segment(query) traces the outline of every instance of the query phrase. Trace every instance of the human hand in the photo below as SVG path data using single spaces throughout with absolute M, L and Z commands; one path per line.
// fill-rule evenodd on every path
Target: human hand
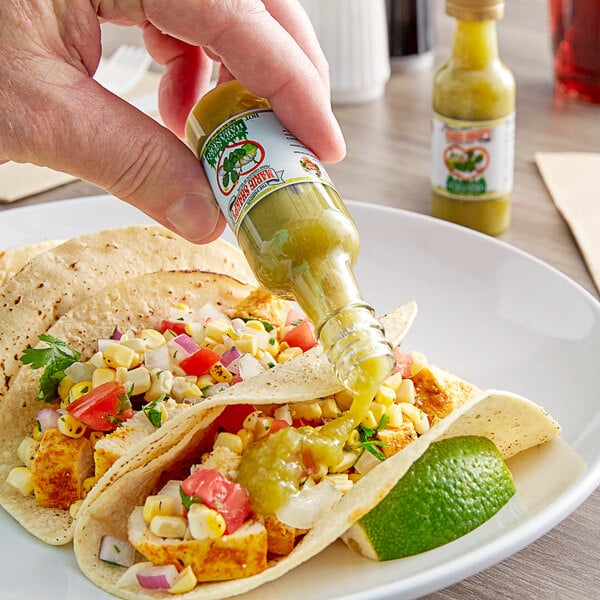
M 343 138 L 329 107 L 329 85 L 326 63 L 307 17 L 295 0 L 223 0 L 218 3 L 208 0 L 180 0 L 176 3 L 157 0 L 1 0 L 0 5 L 0 124 L 0 161 L 30 162 L 70 173 L 99 186 L 140 209 L 159 222 L 195 242 L 208 242 L 219 236 L 225 225 L 200 164 L 182 140 L 186 115 L 209 85 L 213 59 L 222 63 L 220 80 L 234 77 L 254 93 L 268 98 L 282 123 L 325 162 L 339 161 L 345 153 Z M 147 50 L 165 69 L 159 89 L 159 108 L 167 129 L 101 87 L 92 78 L 101 57 L 100 21 L 141 26 Z

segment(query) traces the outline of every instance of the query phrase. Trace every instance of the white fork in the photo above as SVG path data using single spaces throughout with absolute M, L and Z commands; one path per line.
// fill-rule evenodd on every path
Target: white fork
M 94 77 L 94 79 L 104 87 L 115 94 L 122 96 L 134 88 L 146 72 L 151 64 L 152 59 L 143 47 L 139 46 L 121 45 L 113 54 L 109 59 L 101 63 Z

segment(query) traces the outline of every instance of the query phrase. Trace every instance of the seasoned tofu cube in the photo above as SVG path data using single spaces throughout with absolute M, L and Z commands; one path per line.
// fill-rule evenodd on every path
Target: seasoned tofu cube
M 82 498 L 83 483 L 86 478 L 93 474 L 94 465 L 91 445 L 87 437 L 73 438 L 65 436 L 55 428 L 50 428 L 45 431 L 38 450 L 31 467 L 34 492 L 37 502 L 40 506 L 68 510 L 71 504 Z
M 265 519 L 265 525 L 267 532 L 268 553 L 280 556 L 285 556 L 291 553 L 294 548 L 298 536 L 304 534 L 306 530 L 300 530 L 289 526 L 281 522 L 274 516 L 270 516 Z
M 416 396 L 415 405 L 426 413 L 430 418 L 430 423 L 435 419 L 443 419 L 455 409 L 480 392 L 477 387 L 446 371 L 431 365 L 423 368 L 411 378 L 415 386 Z
M 377 439 L 385 445 L 378 447 L 387 459 L 401 450 L 417 438 L 417 434 L 413 421 L 405 421 L 397 427 L 383 429 L 377 432 Z
M 131 513 L 128 523 L 128 537 L 131 544 L 148 560 L 157 565 L 174 564 L 181 568 L 190 565 L 199 582 L 231 580 L 250 576 L 264 571 L 267 566 L 267 533 L 263 524 L 258 521 L 249 521 L 245 523 L 233 533 L 216 538 L 198 539 L 167 539 L 161 538 L 152 533 L 143 518 L 142 507 L 138 507 Z

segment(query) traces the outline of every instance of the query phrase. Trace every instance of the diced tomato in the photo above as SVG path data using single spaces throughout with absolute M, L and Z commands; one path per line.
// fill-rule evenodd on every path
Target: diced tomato
M 67 406 L 66 410 L 80 421 L 92 429 L 98 431 L 110 431 L 115 430 L 120 422 L 131 418 L 134 414 L 126 394 L 126 389 L 122 384 L 112 381 L 103 384 L 93 389 Z
M 161 333 L 163 333 L 168 330 L 172 331 L 178 335 L 183 334 L 181 333 L 186 333 L 185 326 L 185 321 L 173 321 L 165 319 L 161 321 L 160 329 Z
M 293 347 L 300 347 L 304 352 L 313 347 L 317 344 L 314 331 L 314 326 L 308 319 L 304 319 L 299 325 L 295 326 L 286 333 L 283 340 Z
M 411 371 L 412 357 L 408 354 L 401 352 L 398 348 L 394 348 L 394 356 L 396 360 L 396 366 L 393 373 L 400 372 L 403 377 L 410 377 Z
M 235 532 L 243 523 L 251 511 L 251 503 L 247 490 L 237 483 L 230 481 L 216 469 L 208 469 L 198 468 L 181 483 L 184 494 L 198 498 L 210 508 L 218 511 L 223 517 L 226 523 L 226 535 Z
M 313 455 L 310 449 L 304 449 L 302 453 L 302 463 L 305 469 L 305 476 L 309 477 L 319 472 L 319 466 L 315 460 Z
M 235 405 L 227 405 L 216 421 L 217 426 L 230 433 L 236 433 L 242 429 L 244 421 L 249 414 L 255 410 L 253 406 L 248 404 L 239 404 Z
M 285 428 L 290 427 L 290 425 L 286 420 L 282 419 L 274 419 L 269 429 L 269 434 L 272 434 Z
M 193 354 L 182 360 L 179 365 L 185 372 L 188 375 L 193 375 L 199 377 L 207 373 L 212 366 L 220 360 L 221 356 L 220 354 L 208 348 L 202 347 Z

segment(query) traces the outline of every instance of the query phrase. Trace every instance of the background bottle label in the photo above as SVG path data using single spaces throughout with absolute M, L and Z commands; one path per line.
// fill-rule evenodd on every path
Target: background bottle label
M 436 193 L 452 198 L 474 200 L 484 200 L 498 198 L 506 195 L 512 191 L 514 166 L 515 112 L 503 118 L 487 121 L 462 121 L 449 119 L 434 112 L 433 118 L 431 183 Z
M 285 186 L 303 182 L 333 184 L 318 158 L 285 129 L 270 109 L 261 108 L 247 111 L 227 120 L 206 139 L 201 151 L 202 163 L 216 199 L 229 224 L 236 234 L 244 217 L 255 204 L 269 194 Z

